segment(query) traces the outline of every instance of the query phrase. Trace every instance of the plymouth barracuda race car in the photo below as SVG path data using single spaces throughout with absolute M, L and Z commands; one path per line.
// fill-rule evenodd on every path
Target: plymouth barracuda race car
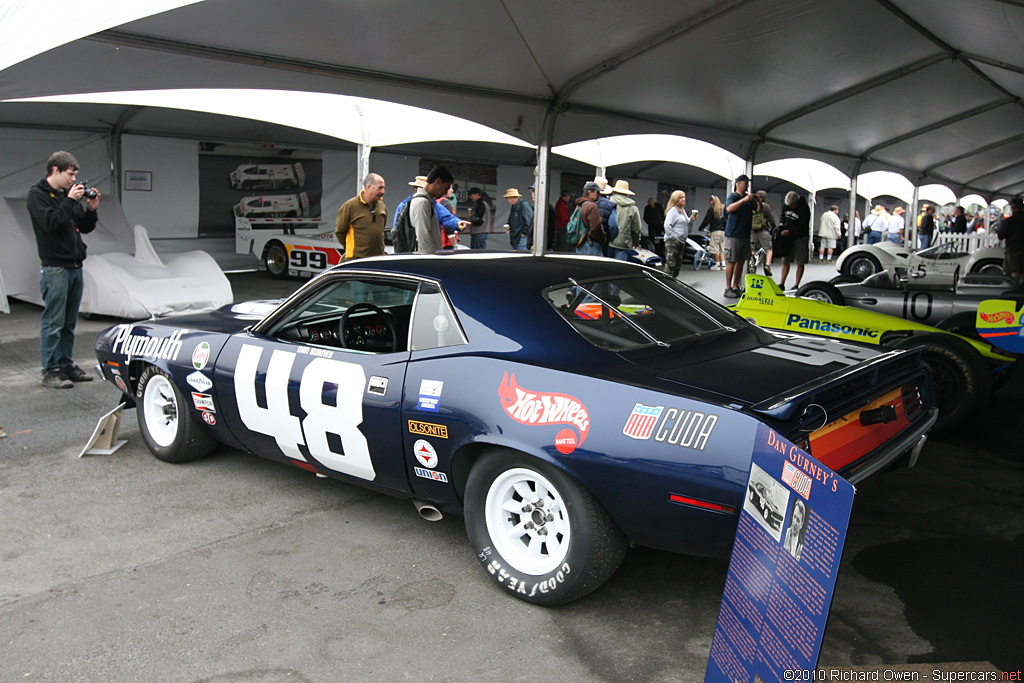
M 763 518 L 771 527 L 776 529 L 780 528 L 783 520 L 783 514 L 773 500 L 772 493 L 760 482 L 753 482 L 748 485 L 749 497 L 750 502 L 757 508 Z
M 900 267 L 892 267 L 855 283 L 837 281 L 829 282 L 815 281 L 804 284 L 796 292 L 797 296 L 815 299 L 837 305 L 845 305 L 907 319 L 929 325 L 960 332 L 972 327 L 978 307 L 982 301 L 1001 298 L 1003 294 L 1017 288 L 1018 284 L 1014 278 L 1001 274 L 971 274 L 947 283 L 928 282 L 918 271 L 909 271 Z
M 956 273 L 965 274 L 969 273 L 1002 274 L 1003 246 L 984 247 L 971 254 L 958 251 L 953 243 L 945 242 L 916 252 L 908 247 L 888 242 L 880 242 L 872 245 L 856 245 L 843 251 L 836 263 L 836 270 L 859 281 L 892 266 L 900 266 L 923 273 L 927 279 L 947 284 L 952 283 Z
M 236 304 L 208 314 L 121 324 L 102 332 L 96 344 L 100 372 L 136 407 L 143 439 L 156 457 L 172 463 L 202 458 L 221 444 L 413 501 L 428 520 L 449 512 L 463 515 L 473 552 L 492 581 L 515 597 L 546 606 L 568 602 L 596 589 L 615 571 L 630 543 L 705 556 L 729 552 L 744 502 L 755 434 L 766 425 L 854 483 L 893 466 L 913 465 L 936 415 L 930 378 L 918 352 L 879 350 L 834 341 L 772 334 L 654 269 L 608 258 L 458 252 L 427 256 L 385 256 L 346 263 L 311 280 L 260 320 L 257 306 Z
M 734 310 L 748 320 L 766 328 L 844 340 L 866 345 L 900 348 L 922 348 L 924 361 L 932 370 L 935 377 L 939 418 L 935 428 L 942 429 L 957 425 L 987 403 L 992 390 L 1001 387 L 1016 369 L 1016 359 L 983 341 L 919 323 L 876 312 L 828 303 L 818 298 L 788 297 L 768 276 L 746 275 L 746 290 Z

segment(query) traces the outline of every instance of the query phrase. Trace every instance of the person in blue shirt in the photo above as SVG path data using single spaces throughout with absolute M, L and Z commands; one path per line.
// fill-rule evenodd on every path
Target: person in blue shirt
M 529 234 L 532 230 L 534 209 L 532 205 L 526 200 L 522 196 L 516 188 L 509 188 L 504 195 L 510 205 L 510 212 L 508 220 L 510 243 L 512 250 L 528 251 Z
M 749 192 L 750 178 L 744 174 L 736 178 L 734 192 L 729 194 L 726 203 L 725 253 L 727 286 L 723 295 L 727 298 L 739 298 L 743 272 L 743 263 L 750 258 L 750 237 L 753 213 L 758 207 L 758 195 Z
M 435 202 L 435 213 L 438 219 L 438 223 L 446 234 L 450 235 L 456 233 L 468 224 L 466 221 L 460 221 L 454 213 L 450 211 L 442 204 Z M 399 215 L 406 204 L 411 200 L 415 193 L 409 195 L 399 203 L 395 211 L 391 228 L 394 228 Z M 407 183 L 416 188 L 424 188 L 426 185 L 426 176 L 416 176 L 414 181 Z

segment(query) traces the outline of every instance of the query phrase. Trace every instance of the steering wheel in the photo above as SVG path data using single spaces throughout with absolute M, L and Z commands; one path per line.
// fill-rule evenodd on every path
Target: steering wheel
M 380 325 L 384 327 L 387 335 L 388 351 L 393 352 L 397 350 L 397 337 L 394 324 L 386 312 L 374 305 L 366 302 L 361 302 L 353 305 L 346 310 L 339 323 L 339 340 L 342 347 L 347 348 L 366 350 L 367 344 L 376 344 L 367 339 L 362 331 L 358 332 L 349 328 L 349 319 L 355 313 L 363 311 L 370 311 L 375 312 Z

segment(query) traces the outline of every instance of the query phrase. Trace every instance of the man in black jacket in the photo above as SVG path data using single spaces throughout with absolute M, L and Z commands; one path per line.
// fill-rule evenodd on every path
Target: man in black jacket
M 82 263 L 86 256 L 86 248 L 80 234 L 92 232 L 97 224 L 97 209 L 101 195 L 93 188 L 88 189 L 75 181 L 79 168 L 76 158 L 68 152 L 58 151 L 47 160 L 47 176 L 29 190 L 27 205 L 34 229 L 41 266 L 40 287 L 44 303 L 40 337 L 42 365 L 42 385 L 53 388 L 71 388 L 74 382 L 92 381 L 92 377 L 72 362 L 74 332 L 83 291 Z M 84 206 L 80 200 L 88 194 Z

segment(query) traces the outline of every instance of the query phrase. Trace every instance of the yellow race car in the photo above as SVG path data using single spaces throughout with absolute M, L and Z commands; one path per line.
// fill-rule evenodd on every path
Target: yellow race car
M 958 424 L 986 404 L 992 391 L 1004 385 L 1016 367 L 1016 358 L 986 342 L 892 316 L 805 298 L 787 296 L 770 277 L 748 274 L 745 281 L 746 289 L 739 302 L 730 307 L 740 315 L 761 327 L 788 332 L 828 337 L 845 341 L 898 348 L 922 348 L 924 361 L 932 370 L 936 386 L 936 397 L 940 413 L 935 429 L 943 429 Z

